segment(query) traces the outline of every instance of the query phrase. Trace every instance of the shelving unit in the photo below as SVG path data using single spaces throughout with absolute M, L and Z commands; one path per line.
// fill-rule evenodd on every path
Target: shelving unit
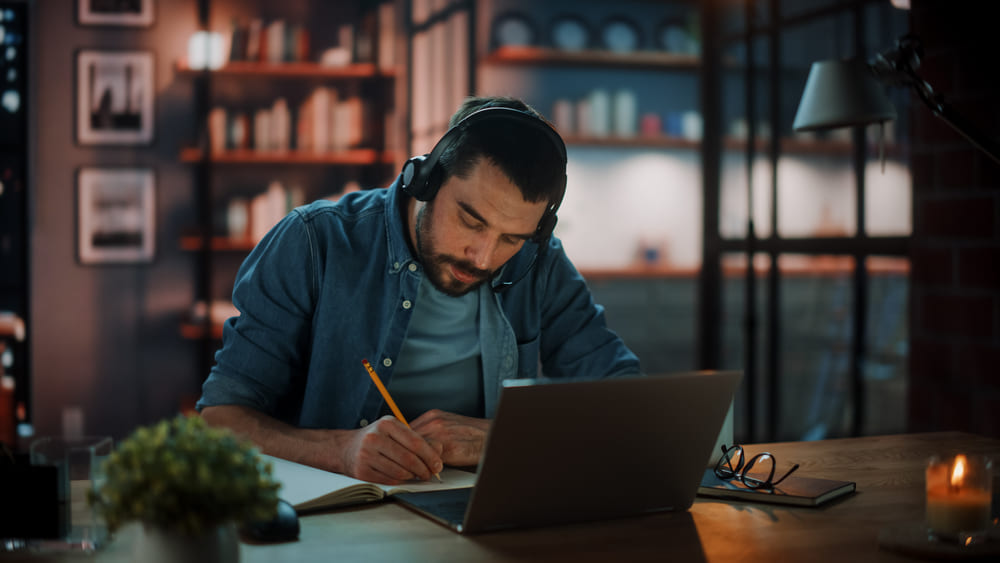
M 319 52 L 336 45 L 335 35 L 326 32 L 340 25 L 350 26 L 355 41 L 359 39 L 364 18 L 375 15 L 383 4 L 400 5 L 395 0 L 326 6 L 320 11 L 336 18 L 324 23 L 306 22 L 317 40 L 306 60 L 280 62 L 233 60 L 214 70 L 193 69 L 185 59 L 173 64 L 177 77 L 193 81 L 196 94 L 197 139 L 179 148 L 178 161 L 191 165 L 195 174 L 196 220 L 178 242 L 180 250 L 191 252 L 197 261 L 194 300 L 189 313 L 180 320 L 180 337 L 202 343 L 202 375 L 209 373 L 211 355 L 222 336 L 222 324 L 212 317 L 213 303 L 224 303 L 230 297 L 218 282 L 231 277 L 239 260 L 253 249 L 258 238 L 248 228 L 246 236 L 232 236 L 218 224 L 219 211 L 226 208 L 231 197 L 251 201 L 265 191 L 272 179 L 298 188 L 304 204 L 336 191 L 347 182 L 356 181 L 367 186 L 384 181 L 395 168 L 399 151 L 386 145 L 388 137 L 399 137 L 386 131 L 395 124 L 386 116 L 395 103 L 397 65 L 380 60 L 378 36 L 367 38 L 371 43 L 370 59 L 335 67 L 318 63 Z M 335 99 L 358 98 L 365 107 L 361 114 L 362 142 L 339 147 L 330 131 L 330 148 L 313 148 L 292 139 L 282 150 L 246 142 L 234 144 L 229 136 L 232 117 L 236 112 L 249 116 L 247 127 L 252 130 L 254 111 L 266 110 L 276 97 L 287 99 L 289 135 L 294 139 L 299 133 L 296 120 L 301 105 L 321 86 L 336 91 Z M 226 110 L 226 148 L 210 143 L 209 112 L 216 106 Z M 280 18 L 273 9 L 262 9 L 259 13 L 239 14 L 233 21 L 257 17 Z M 290 0 L 287 13 L 305 13 L 305 6 Z M 207 2 L 202 18 L 211 13 L 211 2 Z M 319 121 L 309 121 L 310 127 L 319 127 Z M 290 202 L 294 190 L 285 190 Z M 247 215 L 252 222 L 253 213 L 248 209 Z

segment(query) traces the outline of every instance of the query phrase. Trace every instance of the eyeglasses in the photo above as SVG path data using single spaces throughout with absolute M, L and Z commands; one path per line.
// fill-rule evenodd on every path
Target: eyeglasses
M 775 472 L 776 461 L 774 455 L 768 452 L 759 453 L 745 461 L 742 445 L 727 446 L 723 444 L 721 447 L 723 454 L 714 468 L 714 472 L 717 477 L 724 480 L 738 479 L 748 488 L 769 490 L 774 488 L 799 468 L 799 464 L 795 464 L 782 476 L 778 480 L 773 480 Z M 769 467 L 758 471 L 757 476 L 748 475 L 756 465 L 760 468 Z M 766 479 L 758 478 L 764 474 L 768 475 Z

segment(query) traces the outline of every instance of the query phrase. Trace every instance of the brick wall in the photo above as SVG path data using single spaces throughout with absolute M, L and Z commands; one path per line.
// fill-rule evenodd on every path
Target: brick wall
M 909 425 L 911 431 L 960 430 L 1000 437 L 1000 166 L 937 118 L 914 95 L 912 109 L 913 231 L 910 310 L 911 327 Z M 960 2 L 936 0 L 912 0 L 911 30 L 923 41 L 925 54 L 919 73 L 960 114 L 1000 145 L 1000 54 L 994 38 L 997 32 L 992 2 Z

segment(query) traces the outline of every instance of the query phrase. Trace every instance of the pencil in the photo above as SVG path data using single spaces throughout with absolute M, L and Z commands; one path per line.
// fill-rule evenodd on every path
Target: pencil
M 397 406 L 386 388 L 383 384 L 371 365 L 367 359 L 363 359 L 362 362 L 365 368 L 381 394 L 389 406 L 395 417 L 401 422 L 409 428 L 411 427 Z M 442 480 L 438 472 L 433 475 L 441 482 Z

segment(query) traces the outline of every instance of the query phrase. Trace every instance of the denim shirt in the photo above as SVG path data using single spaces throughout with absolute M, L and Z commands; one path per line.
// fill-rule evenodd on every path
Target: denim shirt
M 399 179 L 390 188 L 348 193 L 337 202 L 319 201 L 294 210 L 263 238 L 238 270 L 232 301 L 241 314 L 225 321 L 222 345 L 196 408 L 217 405 L 247 406 L 298 427 L 354 429 L 378 418 L 384 402 L 361 362 L 368 359 L 386 385 L 392 378 L 394 364 L 404 340 L 424 269 L 411 253 L 401 215 Z M 542 250 L 529 241 L 501 270 L 499 280 L 518 280 L 506 290 L 496 294 L 487 283 L 479 289 L 485 416 L 492 419 L 504 379 L 517 378 L 591 378 L 639 374 L 638 359 L 606 325 L 602 307 L 594 303 L 584 280 L 566 256 L 559 241 L 553 236 Z

